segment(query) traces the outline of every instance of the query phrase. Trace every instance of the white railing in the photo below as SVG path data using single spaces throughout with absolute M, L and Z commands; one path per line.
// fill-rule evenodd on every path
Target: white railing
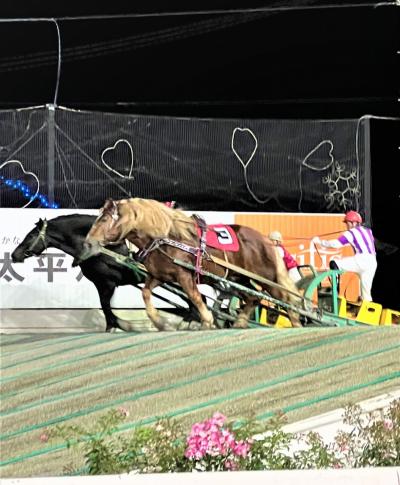
M 348 469 L 336 470 L 331 469 L 321 470 L 260 471 L 199 473 L 183 473 L 135 475 L 131 474 L 102 476 L 73 477 L 17 478 L 0 480 L 2 485 L 228 485 L 242 485 L 246 484 L 257 485 L 362 485 L 398 485 L 400 481 L 400 467 L 383 468 Z

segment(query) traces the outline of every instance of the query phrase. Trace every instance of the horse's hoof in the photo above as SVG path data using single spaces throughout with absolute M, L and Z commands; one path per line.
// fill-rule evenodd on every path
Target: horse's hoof
M 163 318 L 158 318 L 160 319 L 152 320 L 151 320 L 154 327 L 159 331 L 165 331 L 168 326 L 168 322 Z
M 166 331 L 176 331 L 177 329 L 176 325 L 169 323 L 171 322 L 165 321 L 163 323 L 163 330 Z
M 190 322 L 183 320 L 177 325 L 176 330 L 179 331 L 184 331 L 189 330 L 189 328 Z
M 233 325 L 232 328 L 239 329 L 247 329 L 248 327 L 248 323 L 245 321 L 241 320 L 237 320 Z
M 200 322 L 197 320 L 193 320 L 189 322 L 188 323 L 186 330 L 193 331 L 197 331 L 201 330 L 202 327 Z

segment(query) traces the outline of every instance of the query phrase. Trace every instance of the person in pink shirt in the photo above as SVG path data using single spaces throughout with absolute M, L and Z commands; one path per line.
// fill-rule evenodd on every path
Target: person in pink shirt
M 322 240 L 318 237 L 314 237 L 312 240 L 314 244 L 318 244 L 326 248 L 340 248 L 346 245 L 351 245 L 355 254 L 330 263 L 337 263 L 331 266 L 339 269 L 356 273 L 359 275 L 361 284 L 361 296 L 363 300 L 372 301 L 371 289 L 377 266 L 375 242 L 371 229 L 363 225 L 361 215 L 355 211 L 350 211 L 345 214 L 344 221 L 347 229 L 339 238 L 331 240 Z
M 269 233 L 268 237 L 277 248 L 279 253 L 283 259 L 286 267 L 291 278 L 295 283 L 301 279 L 301 276 L 298 270 L 298 263 L 282 244 L 283 240 L 280 232 L 275 230 Z

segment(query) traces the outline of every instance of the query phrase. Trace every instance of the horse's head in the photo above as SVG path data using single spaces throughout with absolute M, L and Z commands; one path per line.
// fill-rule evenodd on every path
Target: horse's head
M 40 255 L 47 247 L 47 241 L 46 237 L 47 225 L 48 224 L 46 219 L 39 219 L 34 229 L 28 233 L 24 239 L 17 247 L 13 252 L 11 256 L 14 263 L 23 262 L 27 258 Z
M 81 254 L 80 261 L 81 261 L 99 253 L 101 245 L 102 246 L 113 244 L 119 244 L 123 239 L 122 235 L 121 218 L 119 211 L 119 201 L 115 201 L 111 199 L 107 199 L 103 207 L 100 209 L 100 213 L 90 229 L 85 239 L 83 253 Z

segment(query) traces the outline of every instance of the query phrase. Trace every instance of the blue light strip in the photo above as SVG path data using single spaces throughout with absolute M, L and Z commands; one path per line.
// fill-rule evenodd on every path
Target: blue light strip
M 5 177 L 0 175 L 0 181 L 9 187 L 17 190 L 27 199 L 33 200 L 37 199 L 42 206 L 46 208 L 55 208 L 55 209 L 59 208 L 59 204 L 55 203 L 50 204 L 46 196 L 40 193 L 35 194 L 37 195 L 33 195 L 29 187 L 21 181 L 17 180 L 9 179 Z

